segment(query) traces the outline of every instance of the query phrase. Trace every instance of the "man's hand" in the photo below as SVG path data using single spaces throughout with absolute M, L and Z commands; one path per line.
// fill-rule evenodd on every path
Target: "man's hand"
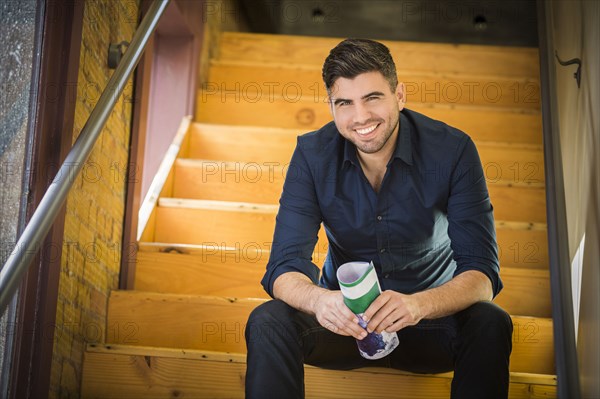
M 360 340 L 366 337 L 367 333 L 358 323 L 358 317 L 347 307 L 343 301 L 343 297 L 341 291 L 333 291 L 323 290 L 314 303 L 313 311 L 319 323 L 325 328 L 337 334 L 353 337 Z
M 365 312 L 363 318 L 368 322 L 367 331 L 381 331 L 394 332 L 406 327 L 414 325 L 423 319 L 433 319 L 448 316 L 464 309 L 479 301 L 490 301 L 493 297 L 493 291 L 490 279 L 482 272 L 475 270 L 466 270 L 441 286 L 409 295 L 402 294 L 394 291 L 385 291 L 377 297 Z
M 415 325 L 423 318 L 423 313 L 421 307 L 417 298 L 411 295 L 406 295 L 390 290 L 386 290 L 379 295 L 371 304 L 362 317 L 368 322 L 367 327 L 368 332 L 376 331 L 378 334 L 385 330 L 387 332 L 395 332 L 405 327 Z
M 288 272 L 279 276 L 275 281 L 273 287 L 274 296 L 291 306 L 306 313 L 315 315 L 319 323 L 325 328 L 337 334 L 351 336 L 357 339 L 362 339 L 367 335 L 366 331 L 358 324 L 358 317 L 345 305 L 341 291 L 331 291 L 316 285 L 306 276 L 297 272 Z

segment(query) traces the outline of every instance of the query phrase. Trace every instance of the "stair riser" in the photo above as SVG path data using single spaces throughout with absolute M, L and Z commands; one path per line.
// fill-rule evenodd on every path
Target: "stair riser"
M 521 108 L 536 110 L 540 108 L 539 95 L 540 89 L 538 81 L 495 77 L 483 78 L 474 76 L 448 77 L 440 74 L 424 75 L 417 72 L 399 72 L 398 81 L 404 83 L 407 104 L 419 103 L 448 104 Z M 202 89 L 206 92 L 229 91 L 238 91 L 247 101 L 254 101 L 262 97 L 266 97 L 271 100 L 279 97 L 293 101 L 302 96 L 311 97 L 316 102 L 325 102 L 327 95 L 319 67 L 301 69 L 292 67 L 286 68 L 262 64 L 254 65 L 218 62 L 211 65 L 208 81 L 203 84 Z
M 299 135 L 306 132 L 298 129 L 257 128 L 223 125 L 193 124 L 190 131 L 190 148 L 187 157 L 191 158 L 227 162 L 255 162 L 265 166 L 278 165 L 287 165 L 290 160 Z M 471 137 L 477 145 L 488 179 L 493 182 L 500 181 L 506 181 L 514 183 L 543 183 L 544 179 L 543 168 L 543 155 L 538 135 L 531 138 L 532 142 L 526 142 L 527 135 L 510 130 L 495 138 L 501 145 L 486 140 L 491 139 L 483 137 L 477 132 L 470 132 Z M 506 144 L 510 140 L 514 144 Z
M 260 213 L 227 211 L 212 209 L 198 209 L 159 207 L 156 214 L 155 242 L 206 245 L 210 247 L 229 247 L 241 252 L 256 250 L 270 251 L 273 236 L 275 221 L 275 213 Z M 522 264 L 528 267 L 547 267 L 547 259 L 546 231 L 506 229 L 499 225 L 497 229 L 497 234 L 501 264 L 511 265 Z M 316 253 L 326 253 L 328 245 L 324 231 L 321 227 L 318 242 L 315 249 Z
M 205 161 L 191 165 L 185 162 L 178 163 L 175 168 L 173 198 L 197 199 L 274 204 L 278 204 L 288 167 L 251 163 L 227 163 L 216 161 Z M 488 186 L 497 219 L 523 222 L 544 223 L 546 219 L 545 198 L 545 192 L 543 188 L 516 186 L 508 186 L 504 184 L 496 184 L 492 182 Z M 440 170 L 440 174 L 445 172 Z
M 244 387 L 246 368 L 245 363 L 138 356 L 134 355 L 102 353 L 86 353 L 83 373 L 82 398 L 122 399 L 182 397 L 199 398 L 245 398 Z M 305 398 L 318 398 L 345 399 L 354 397 L 368 386 L 368 397 L 375 399 L 403 398 L 444 399 L 450 397 L 450 379 L 443 377 L 394 374 L 387 370 L 383 373 L 369 372 L 367 368 L 360 371 L 336 371 L 305 367 Z M 518 383 L 512 382 L 509 387 L 509 399 L 551 398 L 556 396 L 556 386 Z
M 284 99 L 270 99 L 263 96 L 257 100 L 226 92 L 198 92 L 196 119 L 206 123 L 275 127 L 297 129 L 299 134 L 318 129 L 332 120 L 328 105 L 320 102 L 315 103 L 313 99 L 304 97 L 292 101 Z M 444 107 L 429 107 L 422 104 L 415 103 L 406 105 L 409 108 L 460 129 L 478 140 L 499 141 L 540 144 L 541 118 L 539 113 L 528 113 L 501 111 L 466 106 Z
M 399 71 L 443 72 L 449 75 L 471 75 L 525 77 L 538 80 L 539 76 L 539 57 L 537 49 L 532 48 L 461 45 L 419 42 L 402 42 L 382 41 L 389 49 L 397 64 L 396 66 Z M 309 65 L 321 68 L 330 50 L 342 40 L 337 38 L 310 38 L 311 44 L 307 46 L 305 37 L 280 35 L 260 35 L 228 32 L 221 37 L 219 51 L 217 57 L 218 61 L 248 62 L 285 65 Z
M 243 300 L 231 302 L 222 298 L 211 299 L 185 296 L 173 296 L 141 293 L 113 292 L 109 300 L 107 342 L 118 344 L 211 350 L 212 351 L 242 353 L 246 352 L 244 333 L 249 314 L 262 301 Z M 513 352 L 510 366 L 512 371 L 549 374 L 554 374 L 552 322 L 548 319 L 512 316 L 514 325 L 513 344 Z
M 265 269 L 268 253 L 241 253 L 222 251 L 217 252 L 213 249 L 207 249 L 205 253 L 187 254 L 152 252 L 138 252 L 137 257 L 135 288 L 140 291 L 181 294 L 204 295 L 244 298 L 269 298 L 260 284 Z M 524 314 L 537 317 L 551 317 L 551 306 L 548 272 L 524 269 L 501 268 L 501 277 L 505 287 L 495 302 L 511 314 Z

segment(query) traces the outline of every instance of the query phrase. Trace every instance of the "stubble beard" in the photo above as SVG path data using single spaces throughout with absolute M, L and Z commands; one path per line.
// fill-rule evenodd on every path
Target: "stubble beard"
M 382 149 L 389 140 L 392 135 L 397 127 L 399 128 L 399 116 L 395 116 L 396 120 L 390 119 L 389 128 L 381 138 L 370 142 L 364 143 L 357 140 L 352 136 L 351 142 L 356 146 L 358 150 L 366 154 L 371 154 L 376 153 Z

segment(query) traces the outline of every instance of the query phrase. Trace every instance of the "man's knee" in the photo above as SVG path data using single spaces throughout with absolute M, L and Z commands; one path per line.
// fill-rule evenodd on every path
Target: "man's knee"
M 474 304 L 463 311 L 463 326 L 475 336 L 485 339 L 485 338 L 497 340 L 498 339 L 506 339 L 511 340 L 513 328 L 512 320 L 509 314 L 495 303 L 485 301 L 481 301 Z
M 271 341 L 276 337 L 289 337 L 293 334 L 292 330 L 293 322 L 293 308 L 279 300 L 271 300 L 260 305 L 253 310 L 250 315 L 245 330 L 245 336 L 248 343 L 266 342 Z

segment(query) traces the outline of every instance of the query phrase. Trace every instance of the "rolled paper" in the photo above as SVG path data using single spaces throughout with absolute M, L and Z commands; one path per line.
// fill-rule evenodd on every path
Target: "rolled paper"
M 362 316 L 371 303 L 381 294 L 381 290 L 375 268 L 372 262 L 349 262 L 340 266 L 337 271 L 337 277 L 341 291 L 344 297 L 344 302 L 349 309 L 358 316 L 359 323 L 365 330 L 367 325 L 363 320 Z M 384 357 L 393 351 L 398 345 L 399 341 L 396 332 L 390 333 L 384 331 L 380 334 L 375 332 L 369 333 L 363 340 L 357 340 L 359 351 L 364 358 L 374 360 Z

